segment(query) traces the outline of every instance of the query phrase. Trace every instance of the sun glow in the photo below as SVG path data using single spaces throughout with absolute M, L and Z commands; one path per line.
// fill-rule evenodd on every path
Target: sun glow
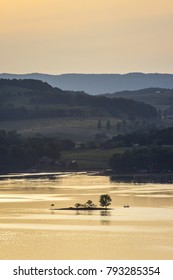
M 173 29 L 173 2 L 170 0 L 152 0 L 148 1 L 126 0 L 52 0 L 17 0 L 13 1 L 5 0 L 1 0 L 0 22 L 1 26 L 0 30 L 1 40 L 0 53 L 1 65 L 0 72 L 30 72 L 35 71 L 55 73 L 72 72 L 118 72 L 139 71 L 150 72 L 154 71 L 161 72 L 173 72 L 172 60 L 173 58 L 173 39 L 172 35 Z

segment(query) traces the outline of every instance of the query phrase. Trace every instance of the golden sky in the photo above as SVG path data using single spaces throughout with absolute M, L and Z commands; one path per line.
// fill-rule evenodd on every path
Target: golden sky
M 25 73 L 36 72 L 56 74 L 67 73 L 112 73 L 145 72 L 173 73 L 173 0 L 0 0 L 0 72 L 19 73 Z

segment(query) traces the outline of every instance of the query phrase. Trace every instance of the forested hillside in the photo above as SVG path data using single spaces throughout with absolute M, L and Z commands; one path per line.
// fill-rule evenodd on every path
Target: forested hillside
M 103 96 L 93 96 L 82 92 L 64 91 L 58 88 L 52 88 L 49 84 L 34 80 L 16 80 L 0 79 L 0 120 L 34 119 L 39 118 L 71 117 L 98 117 L 105 116 L 127 118 L 131 119 L 136 118 L 157 118 L 157 110 L 152 106 L 144 103 L 122 98 L 110 98 Z
M 126 91 L 116 92 L 112 94 L 105 94 L 104 96 L 111 98 L 119 97 L 132 99 L 137 101 L 146 103 L 157 107 L 158 106 L 173 106 L 173 89 L 169 89 L 165 88 L 166 89 L 160 88 L 147 88 L 143 89 L 134 91 Z

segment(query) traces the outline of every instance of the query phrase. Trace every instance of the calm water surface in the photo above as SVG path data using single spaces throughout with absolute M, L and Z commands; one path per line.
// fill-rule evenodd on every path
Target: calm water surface
M 82 173 L 63 173 L 57 174 L 51 179 L 47 177 L 37 178 L 4 178 L 0 183 L 0 259 L 173 259 L 173 186 L 164 184 L 118 184 L 110 181 L 109 177 Z M 59 210 L 51 210 L 49 205 L 54 204 L 54 208 L 68 207 L 73 206 L 77 203 L 84 203 L 89 199 L 99 206 L 99 196 L 104 193 L 109 193 L 112 199 L 112 210 L 108 211 L 81 211 Z M 130 208 L 123 208 L 124 204 L 130 205 Z

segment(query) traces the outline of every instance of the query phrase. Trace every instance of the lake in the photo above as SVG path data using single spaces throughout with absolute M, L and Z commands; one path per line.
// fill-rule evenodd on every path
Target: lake
M 173 188 L 172 184 L 132 184 L 118 183 L 110 181 L 109 176 L 101 176 L 97 174 L 79 173 L 66 173 L 42 174 L 37 177 L 32 173 L 28 178 L 28 174 L 12 177 L 0 177 L 0 259 L 8 260 L 9 259 L 38 259 L 43 260 L 50 259 L 66 260 L 117 259 L 124 259 L 128 260 L 133 259 L 173 259 Z M 54 208 L 61 208 L 74 206 L 77 203 L 84 203 L 89 199 L 99 206 L 99 200 L 100 194 L 108 193 L 112 199 L 111 210 L 107 211 L 103 211 L 97 210 L 93 211 L 51 210 L 51 204 L 55 204 Z M 124 208 L 125 203 L 129 205 L 129 208 Z

